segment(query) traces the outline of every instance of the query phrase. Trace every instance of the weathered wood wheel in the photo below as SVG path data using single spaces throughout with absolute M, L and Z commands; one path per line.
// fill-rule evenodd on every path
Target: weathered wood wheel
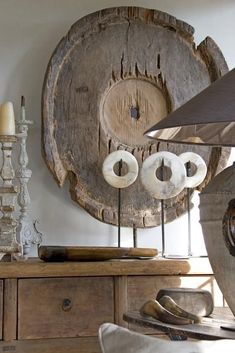
M 97 219 L 110 224 L 117 225 L 117 190 L 107 184 L 102 175 L 102 165 L 105 158 L 112 150 L 123 149 L 129 151 L 137 158 L 140 169 L 143 160 L 151 154 L 159 150 L 167 150 L 179 154 L 188 150 L 197 151 L 205 160 L 209 169 L 203 187 L 214 176 L 218 168 L 224 167 L 227 157 L 227 150 L 223 154 L 220 148 L 194 147 L 154 143 L 143 136 L 145 130 L 191 98 L 228 70 L 225 60 L 219 49 L 212 39 L 207 38 L 196 48 L 193 39 L 194 28 L 164 12 L 134 7 L 120 7 L 103 10 L 93 13 L 77 21 L 58 45 L 50 60 L 45 78 L 42 97 L 42 141 L 44 157 L 49 168 L 60 186 L 69 178 L 71 197 Z M 121 226 L 150 227 L 160 224 L 160 202 L 150 197 L 144 189 L 139 179 L 122 193 Z M 186 192 L 182 193 L 166 202 L 166 222 L 173 220 L 186 210 Z

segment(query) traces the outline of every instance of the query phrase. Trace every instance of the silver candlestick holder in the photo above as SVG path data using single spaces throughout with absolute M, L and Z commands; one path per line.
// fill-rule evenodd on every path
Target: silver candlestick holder
M 32 245 L 38 244 L 39 245 L 42 241 L 42 233 L 38 232 L 36 228 L 36 221 L 32 221 L 28 213 L 29 206 L 31 201 L 28 189 L 28 183 L 32 175 L 32 171 L 27 167 L 29 162 L 26 147 L 26 143 L 28 135 L 28 126 L 32 124 L 33 122 L 29 120 L 26 120 L 25 105 L 25 101 L 24 97 L 21 97 L 21 112 L 19 121 L 17 123 L 18 128 L 18 132 L 17 136 L 19 141 L 20 146 L 19 161 L 19 167 L 16 172 L 16 176 L 19 181 L 20 189 L 19 187 L 18 203 L 20 207 L 20 211 L 19 222 L 17 230 L 17 237 L 18 241 L 22 244 L 23 248 L 23 255 L 27 257 L 28 254 Z
M 8 261 L 14 255 L 20 254 L 22 250 L 20 243 L 16 239 L 16 230 L 18 223 L 14 216 L 15 206 L 17 198 L 17 187 L 13 183 L 15 177 L 15 173 L 12 164 L 12 152 L 13 146 L 17 141 L 17 137 L 12 135 L 5 136 L 1 135 L 0 138 L 2 157 L 2 166 L 0 171 L 0 175 L 2 180 L 2 184 L 0 187 L 0 209 L 1 213 L 0 224 L 0 261 L 4 255 L 9 255 Z

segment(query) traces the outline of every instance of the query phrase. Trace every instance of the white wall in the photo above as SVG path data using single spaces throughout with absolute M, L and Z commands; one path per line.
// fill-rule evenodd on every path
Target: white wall
M 28 151 L 30 159 L 30 166 L 33 171 L 33 175 L 29 186 L 32 200 L 31 207 L 31 217 L 40 220 L 40 228 L 45 235 L 44 243 L 51 244 L 94 245 L 107 245 L 112 246 L 117 244 L 117 229 L 94 219 L 76 204 L 71 201 L 67 184 L 63 189 L 59 189 L 41 157 L 40 132 L 41 119 L 40 108 L 41 91 L 45 70 L 51 54 L 58 42 L 76 20 L 87 14 L 106 7 L 129 5 L 141 6 L 165 11 L 194 26 L 196 44 L 209 35 L 214 39 L 222 50 L 230 68 L 235 67 L 235 23 L 234 19 L 235 11 L 235 0 L 229 0 L 173 0 L 141 0 L 137 1 L 119 0 L 6 0 L 0 0 L 0 102 L 10 100 L 14 102 L 16 114 L 19 114 L 20 96 L 25 94 L 27 106 L 27 117 L 35 122 L 28 141 Z M 186 253 L 186 246 L 187 227 L 186 216 L 166 226 L 167 251 L 171 253 Z M 161 247 L 160 229 L 155 229 L 139 231 L 138 242 L 139 246 Z M 205 253 L 200 227 L 198 223 L 198 211 L 196 206 L 192 214 L 193 222 L 194 252 Z M 124 228 L 122 246 L 132 245 L 131 231 Z

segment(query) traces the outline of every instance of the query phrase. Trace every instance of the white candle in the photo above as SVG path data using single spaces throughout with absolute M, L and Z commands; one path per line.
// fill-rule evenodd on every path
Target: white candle
M 6 102 L 0 105 L 0 135 L 15 135 L 15 123 L 14 110 L 12 102 Z

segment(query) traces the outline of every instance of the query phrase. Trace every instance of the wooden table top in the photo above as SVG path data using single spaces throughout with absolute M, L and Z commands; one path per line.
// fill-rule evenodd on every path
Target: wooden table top
M 221 325 L 233 325 L 235 330 L 235 319 L 229 308 L 215 308 L 213 313 L 210 318 L 204 318 L 202 323 L 198 324 L 181 325 L 177 325 L 167 324 L 159 321 L 153 318 L 147 317 L 143 317 L 136 311 L 126 313 L 123 317 L 126 322 L 130 323 L 135 324 L 139 326 L 151 328 L 164 332 L 171 337 L 175 336 L 185 338 L 183 339 L 191 338 L 207 340 L 226 339 L 235 339 L 235 331 L 225 330 L 221 328 Z
M 65 262 L 51 262 L 51 263 L 42 261 L 37 258 L 31 259 L 21 262 L 14 261 L 12 262 L 0 262 L 0 278 L 20 278 L 43 277 L 56 277 L 95 276 L 107 276 L 140 275 L 158 275 L 162 276 L 167 275 L 177 276 L 190 275 L 212 275 L 213 273 L 208 258 L 173 259 L 165 259 L 158 256 L 152 259 L 129 259 L 100 261 L 78 262 L 71 261 Z

